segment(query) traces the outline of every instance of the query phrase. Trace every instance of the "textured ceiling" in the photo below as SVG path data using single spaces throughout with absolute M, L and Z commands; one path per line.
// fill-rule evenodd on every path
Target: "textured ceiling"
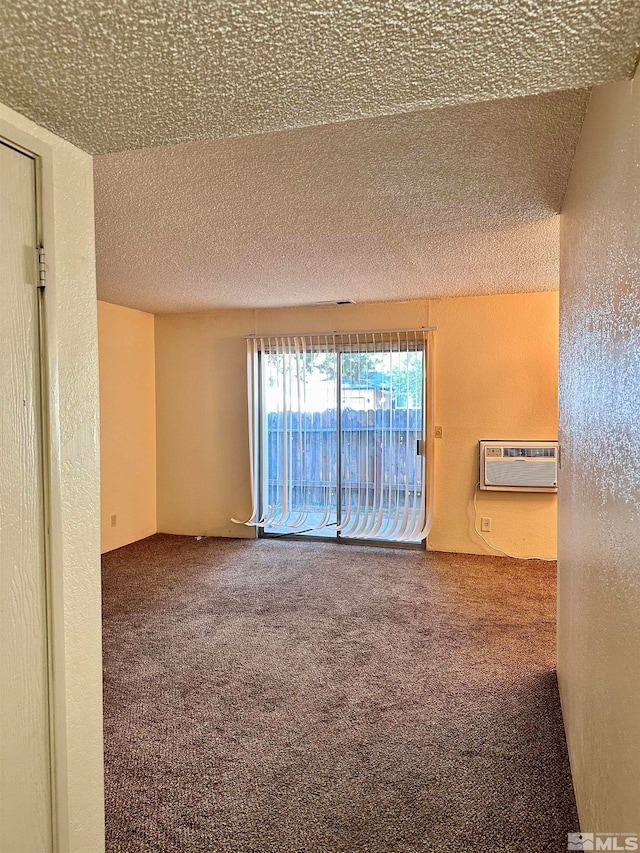
M 95 157 L 98 286 L 100 299 L 156 312 L 247 306 L 278 306 L 334 299 L 365 301 L 550 289 L 558 287 L 558 212 L 561 206 L 588 96 L 584 90 L 502 100 L 222 141 L 199 142 Z
M 14 0 L 0 4 L 0 100 L 93 154 L 203 139 L 231 137 L 564 89 L 581 88 L 631 75 L 639 47 L 640 5 L 637 0 L 357 0 L 142 0 L 126 3 L 109 0 Z

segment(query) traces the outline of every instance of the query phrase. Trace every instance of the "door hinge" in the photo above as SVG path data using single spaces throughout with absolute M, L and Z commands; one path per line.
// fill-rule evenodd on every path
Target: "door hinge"
M 46 274 L 45 253 L 44 246 L 37 247 L 38 279 L 37 286 L 41 288 L 46 287 Z

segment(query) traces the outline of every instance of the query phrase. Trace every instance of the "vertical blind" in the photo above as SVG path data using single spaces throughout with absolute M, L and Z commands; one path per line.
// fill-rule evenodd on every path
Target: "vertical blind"
M 341 537 L 406 542 L 419 541 L 427 537 L 433 521 L 433 477 L 434 339 L 433 330 L 417 330 L 254 337 L 247 338 L 247 384 L 252 510 L 248 519 L 231 519 L 236 523 L 294 533 L 320 531 L 332 525 Z

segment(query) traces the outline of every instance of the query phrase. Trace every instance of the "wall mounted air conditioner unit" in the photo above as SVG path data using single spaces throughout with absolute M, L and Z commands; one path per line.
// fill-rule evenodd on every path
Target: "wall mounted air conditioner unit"
M 557 492 L 558 448 L 558 441 L 533 441 L 481 440 L 479 444 L 479 475 L 480 489 L 500 491 L 544 492 Z

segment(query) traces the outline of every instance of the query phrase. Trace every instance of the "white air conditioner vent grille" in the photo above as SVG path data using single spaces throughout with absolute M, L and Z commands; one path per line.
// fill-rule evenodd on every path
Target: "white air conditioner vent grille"
M 502 456 L 508 458 L 555 458 L 556 454 L 556 447 L 502 447 Z
M 506 491 L 534 491 L 553 492 L 557 491 L 557 441 L 527 441 L 511 442 L 482 440 L 479 445 L 480 489 Z

